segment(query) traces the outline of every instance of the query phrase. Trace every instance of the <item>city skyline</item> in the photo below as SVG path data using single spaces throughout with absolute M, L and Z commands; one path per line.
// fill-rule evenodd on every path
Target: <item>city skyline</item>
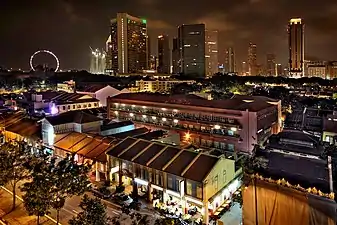
M 219 53 L 224 55 L 226 47 L 231 46 L 235 48 L 238 62 L 246 60 L 246 47 L 250 40 L 259 46 L 258 62 L 265 62 L 265 55 L 269 52 L 274 52 L 277 57 L 277 62 L 284 64 L 288 61 L 287 42 L 287 22 L 291 18 L 302 17 L 306 22 L 306 56 L 311 56 L 326 60 L 335 60 L 337 57 L 333 50 L 336 46 L 333 39 L 334 35 L 337 31 L 337 26 L 333 22 L 336 16 L 333 10 L 335 2 L 330 0 L 314 4 L 301 1 L 294 2 L 290 1 L 256 1 L 214 2 L 210 4 L 202 5 L 203 3 L 194 4 L 186 0 L 177 7 L 177 3 L 173 2 L 168 5 L 164 2 L 143 1 L 139 0 L 135 2 L 125 1 L 118 4 L 113 4 L 108 1 L 101 1 L 95 4 L 87 2 L 79 4 L 64 1 L 50 2 L 31 1 L 26 3 L 9 2 L 4 5 L 3 9 L 1 26 L 3 30 L 0 40 L 0 46 L 3 53 L 0 57 L 0 64 L 7 67 L 28 68 L 28 60 L 30 55 L 38 49 L 48 49 L 54 52 L 60 59 L 62 67 L 70 68 L 88 69 L 90 57 L 87 51 L 87 46 L 103 47 L 109 30 L 109 21 L 119 12 L 125 12 L 148 19 L 149 34 L 152 39 L 161 34 L 167 34 L 172 37 L 176 36 L 177 25 L 203 22 L 211 29 L 219 29 Z M 156 43 L 151 41 L 152 53 L 157 52 Z M 281 16 L 275 16 L 275 12 L 283 12 Z M 175 6 L 176 10 L 170 10 L 170 5 Z M 24 33 L 25 41 L 20 41 Z M 186 14 L 187 10 L 193 10 Z

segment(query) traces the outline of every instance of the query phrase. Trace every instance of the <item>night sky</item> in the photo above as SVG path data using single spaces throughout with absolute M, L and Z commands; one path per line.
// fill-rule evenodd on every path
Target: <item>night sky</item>
M 156 53 L 155 42 L 157 35 L 164 33 L 175 36 L 178 24 L 202 22 L 210 29 L 219 29 L 220 60 L 222 59 L 225 47 L 233 45 L 237 54 L 237 61 L 246 60 L 247 50 L 249 41 L 256 42 L 258 50 L 258 58 L 260 63 L 265 63 L 265 54 L 270 53 L 276 53 L 278 63 L 285 63 L 287 59 L 287 23 L 290 17 L 302 17 L 305 22 L 305 55 L 320 59 L 337 60 L 337 0 L 210 0 L 206 1 L 184 0 L 68 0 L 0 0 L 0 65 L 8 67 L 28 69 L 28 63 L 30 55 L 39 49 L 48 49 L 54 52 L 59 58 L 63 69 L 87 69 L 89 65 L 89 46 L 95 47 L 103 47 L 109 32 L 109 20 L 115 16 L 118 11 L 148 19 L 149 33 L 152 40 L 152 53 Z

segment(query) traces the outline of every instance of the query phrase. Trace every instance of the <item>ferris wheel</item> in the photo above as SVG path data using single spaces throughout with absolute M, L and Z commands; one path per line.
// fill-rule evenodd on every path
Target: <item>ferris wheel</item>
M 55 72 L 57 72 L 59 68 L 60 64 L 59 60 L 56 55 L 52 52 L 48 50 L 39 50 L 35 52 L 30 58 L 30 66 L 33 71 L 35 71 L 35 69 L 33 65 L 33 60 L 36 55 L 41 53 L 45 53 L 50 55 L 53 56 L 56 61 L 56 67 Z

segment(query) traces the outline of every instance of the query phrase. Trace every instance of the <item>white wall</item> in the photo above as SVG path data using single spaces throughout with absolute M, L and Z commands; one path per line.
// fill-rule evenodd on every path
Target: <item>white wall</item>
M 135 129 L 135 127 L 132 123 L 132 125 L 125 126 L 112 129 L 101 131 L 101 133 L 99 133 L 103 136 L 106 136 L 119 133 L 124 132 L 125 132 Z
M 117 95 L 121 93 L 122 92 L 118 90 L 108 85 L 108 86 L 105 87 L 101 89 L 95 93 L 96 99 L 98 99 L 100 102 L 101 106 L 107 106 L 107 99 L 108 97 L 112 97 Z

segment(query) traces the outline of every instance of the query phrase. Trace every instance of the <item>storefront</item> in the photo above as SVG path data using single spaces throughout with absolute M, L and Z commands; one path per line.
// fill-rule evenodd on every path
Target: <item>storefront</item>
M 217 194 L 214 198 L 210 199 L 209 204 L 209 208 L 212 212 L 214 214 L 217 210 L 218 212 L 218 208 L 223 207 L 229 207 L 225 204 L 230 205 L 231 199 L 233 194 L 241 187 L 241 183 L 242 183 L 239 177 L 238 177 L 231 182 L 224 188 L 219 192 Z

